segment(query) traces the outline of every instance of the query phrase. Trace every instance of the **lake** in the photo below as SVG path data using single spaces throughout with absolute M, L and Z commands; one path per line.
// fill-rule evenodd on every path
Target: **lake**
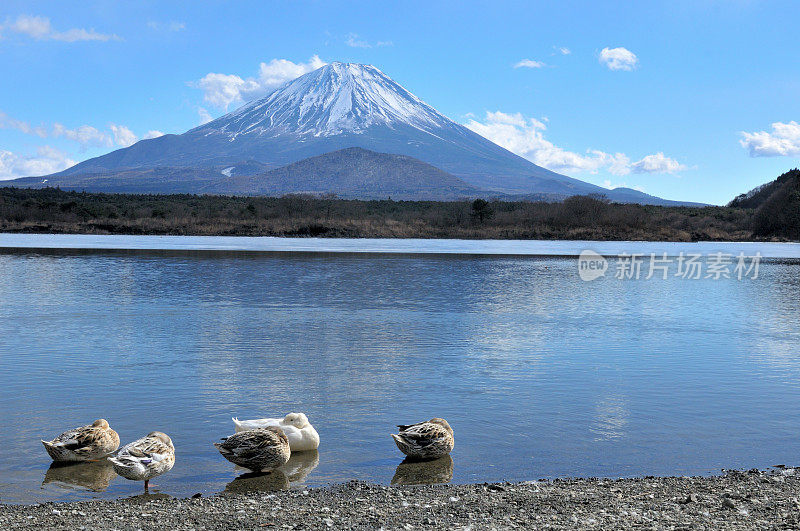
M 670 244 L 638 242 L 467 242 L 448 240 L 318 240 L 314 239 L 0 235 L 0 503 L 136 496 L 143 484 L 123 480 L 101 464 L 53 469 L 39 439 L 50 439 L 65 429 L 106 417 L 125 443 L 156 429 L 170 434 L 178 452 L 173 471 L 154 480 L 155 490 L 174 496 L 323 485 L 355 479 L 381 482 L 532 480 L 551 477 L 713 474 L 724 468 L 747 468 L 799 463 L 800 429 L 800 247 L 796 244 Z M 281 416 L 291 411 L 305 411 L 323 439 L 317 455 L 297 454 L 282 472 L 259 478 L 244 478 L 211 445 L 234 430 L 230 418 Z M 451 459 L 420 467 L 407 467 L 389 435 L 396 425 L 435 417 L 445 417 L 455 429 L 456 443 Z M 586 248 L 607 256 L 609 270 L 594 281 L 581 280 L 576 256 Z M 620 253 L 644 253 L 641 278 L 615 278 Z M 680 252 L 703 255 L 704 272 L 699 279 L 676 276 Z M 730 277 L 706 277 L 712 253 L 731 254 Z M 763 256 L 757 269 L 738 279 L 734 268 L 738 253 Z M 669 271 L 646 280 L 650 253 L 670 256 Z

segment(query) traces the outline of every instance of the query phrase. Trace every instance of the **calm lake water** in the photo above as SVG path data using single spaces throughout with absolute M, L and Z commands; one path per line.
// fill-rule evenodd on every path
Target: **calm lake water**
M 572 255 L 587 247 L 602 252 L 718 252 L 721 244 L 688 244 L 561 242 L 460 244 L 452 241 L 410 242 L 378 241 L 386 255 L 331 252 L 352 244 L 323 239 L 317 252 L 232 252 L 228 239 L 204 241 L 218 251 L 199 251 L 189 239 L 157 244 L 145 238 L 115 239 L 117 250 L 42 249 L 46 247 L 75 247 L 69 238 L 0 235 L 0 502 L 11 503 L 136 495 L 143 485 L 120 478 L 102 464 L 52 469 L 39 440 L 104 416 L 126 442 L 157 429 L 170 434 L 178 450 L 175 469 L 154 481 L 157 490 L 170 495 L 322 485 L 354 479 L 382 482 L 529 480 L 561 476 L 608 476 L 710 474 L 725 468 L 746 468 L 798 463 L 800 436 L 800 256 L 797 245 L 723 244 L 724 252 L 764 255 L 757 278 L 684 278 L 616 279 L 612 272 L 590 283 L 579 278 L 576 258 L 536 255 Z M 259 478 L 244 478 L 210 444 L 233 431 L 230 417 L 281 416 L 290 411 L 305 411 L 322 436 L 319 454 L 296 456 L 283 472 Z M 399 466 L 402 458 L 389 436 L 395 425 L 434 417 L 446 417 L 457 434 L 452 459 L 424 467 Z M 291 242 L 263 243 L 261 248 L 277 245 L 292 249 Z M 309 239 L 296 244 L 314 248 Z

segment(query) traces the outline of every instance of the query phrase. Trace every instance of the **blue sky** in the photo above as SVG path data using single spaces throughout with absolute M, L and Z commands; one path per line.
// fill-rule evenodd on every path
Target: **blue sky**
M 53 171 L 153 134 L 180 133 L 264 93 L 279 83 L 327 61 L 372 63 L 448 117 L 549 168 L 602 186 L 628 185 L 662 197 L 719 204 L 798 165 L 800 147 L 800 48 L 796 36 L 800 10 L 790 1 L 550 2 L 401 2 L 275 2 L 63 1 L 3 0 L 0 15 L 0 179 Z

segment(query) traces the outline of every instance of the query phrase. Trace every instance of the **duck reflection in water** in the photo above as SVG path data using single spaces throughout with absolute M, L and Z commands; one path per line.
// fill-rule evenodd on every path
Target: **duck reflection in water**
M 146 502 L 160 500 L 166 500 L 175 499 L 174 496 L 161 492 L 156 492 L 153 490 L 149 490 L 146 492 L 142 492 L 122 499 L 139 502 Z
M 396 472 L 391 482 L 392 485 L 417 485 L 447 483 L 452 480 L 454 467 L 453 459 L 449 454 L 434 460 L 421 461 L 407 458 L 398 465 Z
M 317 450 L 292 453 L 288 462 L 270 473 L 254 473 L 236 465 L 235 470 L 247 472 L 232 480 L 225 488 L 225 492 L 233 493 L 256 492 L 268 492 L 288 489 L 293 484 L 300 484 L 319 464 L 319 454 Z
M 288 462 L 278 468 L 285 473 L 292 484 L 300 483 L 319 465 L 319 452 L 316 450 L 292 453 Z
M 278 468 L 267 473 L 260 473 L 248 472 L 237 477 L 232 481 L 226 485 L 224 492 L 229 493 L 271 492 L 289 489 L 289 480 L 285 473 Z
M 52 484 L 63 487 L 85 489 L 95 492 L 101 492 L 105 491 L 116 474 L 111 463 L 105 459 L 94 462 L 69 462 L 65 463 L 57 462 L 52 463 L 45 475 L 42 486 Z

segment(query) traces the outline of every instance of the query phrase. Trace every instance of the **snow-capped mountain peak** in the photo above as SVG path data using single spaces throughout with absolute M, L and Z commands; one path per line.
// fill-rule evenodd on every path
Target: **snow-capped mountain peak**
M 582 194 L 605 194 L 612 199 L 650 203 L 661 200 L 630 190 L 612 191 L 555 173 L 514 154 L 463 126 L 448 119 L 373 66 L 335 62 L 288 82 L 264 98 L 246 104 L 231 113 L 179 135 L 164 135 L 84 161 L 60 173 L 58 183 L 51 177 L 48 184 L 66 186 L 71 182 L 78 189 L 84 189 L 86 175 L 119 175 L 115 183 L 99 191 L 162 191 L 204 193 L 209 190 L 208 179 L 227 179 L 226 184 L 213 189 L 218 193 L 243 192 L 237 183 L 240 178 L 260 175 L 269 182 L 250 190 L 277 190 L 303 193 L 316 189 L 318 176 L 330 182 L 345 175 L 354 176 L 353 169 L 360 168 L 364 197 L 387 197 L 387 176 L 374 174 L 381 184 L 366 178 L 369 171 L 387 171 L 387 156 L 406 156 L 448 173 L 470 187 L 488 193 L 553 199 Z M 430 174 L 418 164 L 405 160 L 402 175 L 409 179 L 403 193 L 408 197 L 426 188 L 417 177 Z M 128 170 L 148 170 L 142 175 L 157 176 L 155 188 L 140 187 L 139 180 L 129 181 Z M 353 147 L 372 152 L 382 159 L 373 164 L 348 150 Z M 188 173 L 196 182 L 187 184 L 174 176 Z M 342 175 L 335 175 L 338 163 L 341 167 Z M 323 165 L 327 174 L 318 175 Z
M 249 103 L 195 130 L 204 134 L 223 134 L 233 139 L 242 135 L 268 135 L 294 133 L 300 135 L 327 136 L 340 134 L 344 132 L 361 133 L 372 126 L 402 124 L 426 131 L 448 126 L 453 123 L 372 65 L 334 62 L 290 81 L 264 98 Z

